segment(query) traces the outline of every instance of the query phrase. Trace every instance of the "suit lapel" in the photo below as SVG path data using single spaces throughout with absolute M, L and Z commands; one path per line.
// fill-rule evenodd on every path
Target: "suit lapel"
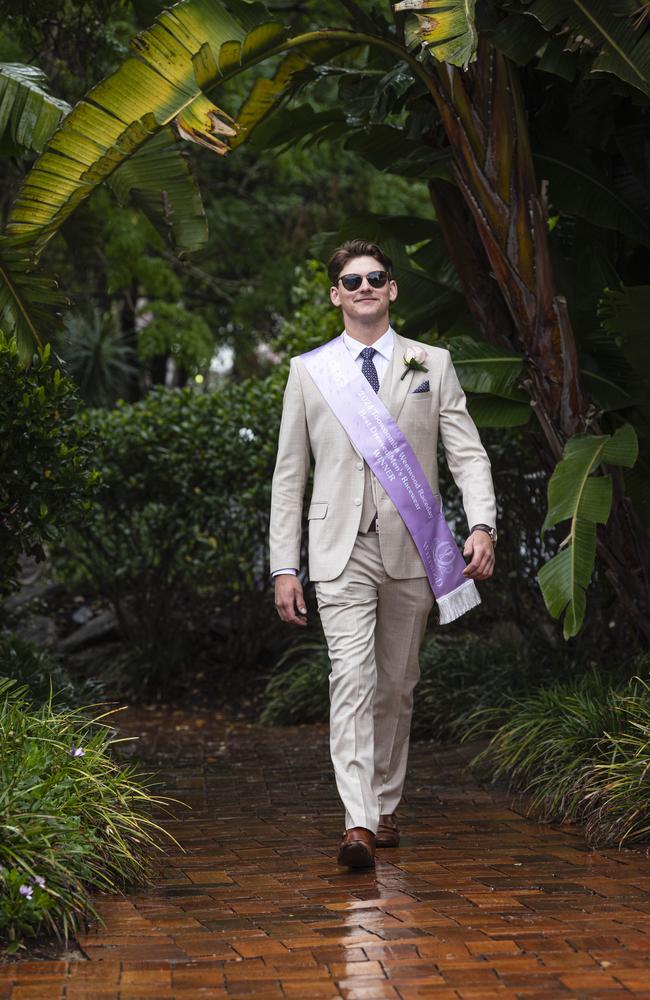
M 398 418 L 412 383 L 414 374 L 413 369 L 409 370 L 402 380 L 404 370 L 403 357 L 408 346 L 398 334 L 394 332 L 394 342 L 392 358 L 385 376 L 382 381 L 378 395 L 396 421 Z

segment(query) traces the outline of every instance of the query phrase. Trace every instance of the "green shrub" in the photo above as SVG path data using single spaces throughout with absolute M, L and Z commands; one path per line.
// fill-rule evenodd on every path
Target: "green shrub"
M 423 642 L 420 653 L 421 676 L 418 682 L 414 704 L 412 731 L 414 738 L 457 739 L 464 730 L 471 712 L 482 706 L 500 706 L 506 704 L 514 691 L 521 693 L 534 688 L 551 677 L 567 674 L 568 654 L 545 645 L 539 640 L 523 642 L 521 634 L 507 626 L 496 626 L 490 639 L 465 634 L 451 638 L 441 638 L 435 633 L 428 633 Z M 279 660 L 263 694 L 264 708 L 259 719 L 263 724 L 276 725 L 327 720 L 329 711 L 328 677 L 330 669 L 326 645 L 316 640 L 291 646 Z
M 88 915 L 98 916 L 89 899 L 90 890 L 112 891 L 132 883 L 148 883 L 152 868 L 151 848 L 160 849 L 159 834 L 165 833 L 146 813 L 150 806 L 172 800 L 150 794 L 151 775 L 136 773 L 134 765 L 121 765 L 110 755 L 114 740 L 104 712 L 96 718 L 85 718 L 82 710 L 55 710 L 50 701 L 36 709 L 29 704 L 27 689 L 0 677 L 0 942 L 10 951 L 16 951 L 24 938 L 43 930 L 67 938 Z
M 91 410 L 84 420 L 97 443 L 94 458 L 103 478 L 103 490 L 91 509 L 84 530 L 68 536 L 64 575 L 69 579 L 84 573 L 114 606 L 124 639 L 134 652 L 140 682 L 164 685 L 186 656 L 193 655 L 202 641 L 221 639 L 219 658 L 240 667 L 254 661 L 277 617 L 269 593 L 267 541 L 271 477 L 274 463 L 281 390 L 273 379 L 249 380 L 215 394 L 201 394 L 189 389 L 154 389 L 144 401 L 130 405 L 120 402 L 113 411 Z
M 24 554 L 43 559 L 45 545 L 58 539 L 68 527 L 82 518 L 97 477 L 91 466 L 92 446 L 85 429 L 72 419 L 80 406 L 73 384 L 51 363 L 49 346 L 35 355 L 31 367 L 24 368 L 18 358 L 15 340 L 9 340 L 0 333 L 0 489 L 0 594 L 15 587 L 19 556 Z
M 77 693 L 74 682 L 57 658 L 48 651 L 9 632 L 0 634 L 0 676 L 8 678 L 28 689 L 31 699 L 38 703 L 46 702 L 52 694 L 58 704 L 72 705 L 76 703 Z
M 618 843 L 645 838 L 650 831 L 650 692 L 645 679 L 636 674 L 628 681 L 612 684 L 612 678 L 593 669 L 581 677 L 551 685 L 523 698 L 512 698 L 498 709 L 480 708 L 470 718 L 463 738 L 492 734 L 488 745 L 470 762 L 488 777 L 507 777 L 511 789 L 529 796 L 528 812 L 545 821 L 583 821 L 587 838 L 590 843 Z M 647 674 L 650 659 L 647 655 L 632 665 Z

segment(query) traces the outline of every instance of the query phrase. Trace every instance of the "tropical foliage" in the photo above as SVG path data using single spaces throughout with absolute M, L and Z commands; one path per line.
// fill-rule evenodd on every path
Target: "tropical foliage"
M 111 754 L 114 735 L 105 711 L 91 718 L 79 709 L 56 709 L 49 699 L 43 705 L 33 703 L 28 688 L 0 675 L 0 776 L 3 792 L 0 802 L 0 942 L 10 953 L 24 946 L 22 941 L 44 929 L 66 940 L 89 916 L 99 916 L 90 900 L 90 891 L 114 891 L 128 883 L 147 884 L 153 868 L 148 850 L 159 849 L 166 834 L 147 814 L 147 807 L 172 801 L 150 792 L 151 775 L 138 773 L 136 766 L 118 764 Z
M 512 696 L 504 706 L 476 708 L 470 715 L 463 739 L 489 734 L 489 744 L 472 759 L 471 763 L 493 778 L 507 777 L 511 790 L 527 794 L 529 814 L 553 822 L 576 821 L 583 823 L 589 843 L 621 845 L 647 839 L 650 829 L 648 750 L 650 735 L 650 690 L 647 682 L 648 656 L 629 665 L 630 680 L 613 684 L 604 672 L 592 671 L 570 681 L 559 681 L 523 697 Z
M 175 230 L 176 246 L 185 251 L 201 246 L 201 212 L 173 135 L 222 153 L 247 141 L 262 146 L 332 139 L 390 173 L 427 182 L 437 222 L 380 218 L 395 254 L 408 332 L 454 338 L 460 331 L 473 339 L 457 342 L 459 361 L 485 350 L 482 378 L 468 376 L 473 412 L 482 425 L 521 426 L 530 410 L 537 422 L 528 424 L 549 472 L 576 434 L 605 438 L 627 425 L 626 441 L 637 427 L 642 443 L 640 462 L 645 469 L 648 418 L 642 380 L 629 364 L 620 343 L 634 336 L 628 329 L 614 338 L 597 321 L 607 288 L 631 288 L 650 247 L 650 228 L 644 195 L 647 165 L 639 151 L 649 47 L 646 21 L 628 0 L 613 14 L 606 5 L 528 3 L 522 10 L 495 1 L 474 5 L 415 0 L 396 4 L 393 20 L 350 0 L 341 6 L 339 25 L 297 32 L 256 3 L 182 0 L 133 40 L 131 56 L 68 112 L 27 176 L 12 206 L 0 252 L 5 265 L 0 320 L 27 351 L 32 336 L 46 335 L 55 324 L 60 297 L 46 276 L 35 280 L 32 273 L 41 252 L 70 214 L 105 180 L 124 198 L 132 193 L 163 229 L 185 220 L 186 230 Z M 643 475 L 625 480 L 620 470 L 597 469 L 593 481 L 611 474 L 611 513 L 596 535 L 596 548 L 629 616 L 647 638 L 650 601 L 648 537 L 641 502 L 632 507 Z M 584 616 L 584 588 L 591 571 L 594 532 L 575 529 L 571 533 L 571 560 L 563 553 L 540 578 L 549 607 L 559 613 L 569 603 L 566 634 L 576 634 Z M 258 75 L 236 114 L 226 112 L 232 80 L 263 61 L 270 61 L 272 75 Z M 44 106 L 48 102 L 39 79 L 18 84 Z M 327 107 L 318 111 L 311 96 L 326 92 Z M 579 569 L 569 578 L 555 570 L 571 562 Z M 608 107 L 607 117 L 590 112 L 600 98 Z M 20 132 L 14 115 L 11 137 Z
M 611 510 L 612 494 L 612 480 L 610 475 L 593 476 L 593 472 L 604 462 L 609 466 L 634 466 L 638 451 L 636 435 L 631 425 L 626 424 L 610 436 L 576 435 L 567 442 L 562 459 L 555 469 L 548 486 L 549 508 L 542 530 L 546 530 L 561 522 L 570 521 L 570 534 L 564 539 L 562 551 L 545 564 L 539 574 L 540 585 L 550 612 L 556 619 L 566 610 L 564 629 L 565 637 L 576 635 L 583 620 L 586 600 L 585 591 L 592 576 L 596 545 L 596 523 L 606 524 Z

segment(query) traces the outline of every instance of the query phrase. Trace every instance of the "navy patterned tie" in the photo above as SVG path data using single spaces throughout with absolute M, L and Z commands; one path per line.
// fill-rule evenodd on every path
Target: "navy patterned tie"
M 379 389 L 379 380 L 376 368 L 372 359 L 377 350 L 371 347 L 367 347 L 359 353 L 363 359 L 362 372 L 369 382 L 375 392 L 378 393 Z

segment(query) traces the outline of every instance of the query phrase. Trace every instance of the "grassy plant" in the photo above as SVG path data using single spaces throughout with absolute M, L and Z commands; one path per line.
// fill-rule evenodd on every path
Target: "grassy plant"
M 584 783 L 585 802 L 588 809 L 586 820 L 586 834 L 591 843 L 614 843 L 619 846 L 626 842 L 647 840 L 650 835 L 650 687 L 644 677 L 636 676 L 631 681 L 631 692 L 620 697 L 619 708 L 622 718 L 621 732 L 608 734 L 611 746 L 602 760 L 594 762 L 587 772 Z M 650 665 L 650 655 L 640 662 L 647 669 Z
M 66 939 L 90 915 L 98 917 L 88 897 L 91 890 L 116 891 L 132 883 L 147 884 L 153 869 L 153 849 L 162 850 L 162 838 L 169 835 L 146 814 L 153 805 L 161 806 L 175 800 L 151 794 L 152 774 L 136 773 L 135 766 L 118 763 L 111 754 L 111 747 L 120 741 L 105 720 L 116 708 L 89 719 L 82 709 L 54 710 L 51 699 L 36 709 L 29 702 L 27 689 L 6 678 L 0 678 L 0 940 L 11 953 L 21 947 L 23 938 L 43 930 Z
M 313 640 L 302 642 L 289 648 L 277 661 L 275 671 L 267 685 L 264 694 L 265 707 L 259 719 L 262 723 L 268 725 L 283 725 L 324 721 L 328 719 L 329 707 L 328 679 L 330 666 L 326 645 L 322 641 Z
M 484 708 L 473 713 L 463 738 L 473 737 L 494 729 L 496 722 L 500 722 L 487 747 L 473 759 L 472 765 L 485 768 L 496 778 L 508 775 L 510 787 L 531 794 L 530 810 L 547 819 L 578 819 L 583 801 L 581 782 L 584 771 L 602 752 L 600 745 L 605 732 L 617 733 L 623 721 L 620 711 L 620 693 L 597 671 L 593 670 L 570 682 L 558 682 L 521 698 L 512 698 L 505 708 Z
M 558 651 L 532 635 L 525 640 L 518 629 L 504 624 L 495 627 L 488 639 L 471 634 L 450 638 L 441 638 L 434 634 L 428 636 L 423 643 L 420 654 L 421 675 L 416 691 L 413 720 L 413 736 L 418 737 L 434 737 L 440 739 L 459 739 L 465 731 L 470 714 L 484 707 L 496 709 L 506 704 L 513 693 L 524 694 L 565 670 L 568 658 L 565 651 Z
M 608 676 L 593 669 L 581 677 L 550 685 L 522 698 L 511 698 L 506 706 L 479 709 L 471 713 L 463 739 L 491 733 L 490 743 L 470 762 L 487 776 L 508 778 L 510 788 L 529 795 L 528 812 L 548 821 L 582 821 L 589 843 L 616 844 L 647 838 L 650 833 L 650 690 L 645 679 L 637 673 L 628 680 L 614 685 Z M 637 660 L 635 666 L 647 672 L 650 656 Z

